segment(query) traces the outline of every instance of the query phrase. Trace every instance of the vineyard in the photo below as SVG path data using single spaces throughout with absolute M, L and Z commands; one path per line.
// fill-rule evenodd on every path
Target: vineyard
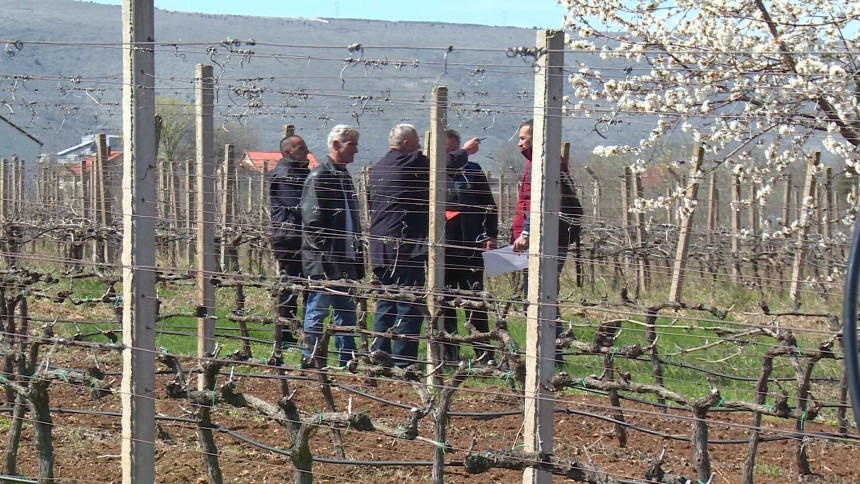
M 539 92 L 569 73 L 559 33 L 538 32 L 538 48 L 486 49 L 482 76 L 534 76 L 533 103 L 510 105 L 501 93 L 480 93 L 479 112 L 457 92 L 458 81 L 473 82 L 476 68 L 434 56 L 411 64 L 421 75 L 421 91 L 409 86 L 407 57 L 377 58 L 373 46 L 350 45 L 348 60 L 317 51 L 312 59 L 342 70 L 327 77 L 351 88 L 301 92 L 284 86 L 293 80 L 237 77 L 236 62 L 282 62 L 284 46 L 259 42 L 163 44 L 135 40 L 147 48 L 122 50 L 126 56 L 171 55 L 204 60 L 182 78 L 64 79 L 80 100 L 102 90 L 137 92 L 114 106 L 96 101 L 102 112 L 125 116 L 123 156 L 118 156 L 102 132 L 93 137 L 94 153 L 71 162 L 21 159 L 8 153 L 0 165 L 0 213 L 3 268 L 0 272 L 0 385 L 4 390 L 1 483 L 103 483 L 123 481 L 142 447 L 155 459 L 147 471 L 158 482 L 512 482 L 531 472 L 552 474 L 552 482 L 623 483 L 845 483 L 860 480 L 860 466 L 852 464 L 858 441 L 844 369 L 841 324 L 842 287 L 851 227 L 858 210 L 858 183 L 852 172 L 812 151 L 789 169 L 771 171 L 764 161 L 732 166 L 705 144 L 693 142 L 640 170 L 626 162 L 599 162 L 563 139 L 561 97 Z M 361 280 L 313 281 L 279 275 L 272 251 L 266 163 L 249 163 L 224 120 L 225 143 L 216 147 L 215 134 L 222 119 L 260 117 L 284 136 L 326 130 L 328 123 L 352 122 L 357 129 L 387 127 L 380 105 L 428 131 L 423 146 L 441 164 L 440 130 L 454 124 L 468 136 L 499 121 L 507 134 L 523 119 L 535 117 L 536 166 L 561 154 L 569 162 L 584 211 L 581 240 L 570 247 L 556 295 L 545 293 L 545 281 L 532 281 L 533 293 L 516 272 L 488 278 L 484 291 L 451 290 L 431 281 L 418 291 Z M 302 364 L 300 348 L 275 343 L 274 326 L 286 324 L 301 343 L 307 339 L 299 319 L 278 317 L 274 300 L 283 289 L 353 294 L 358 306 L 358 326 L 336 326 L 332 317 L 313 353 L 323 368 Z M 376 338 L 412 338 L 371 329 L 378 301 L 418 301 L 427 307 L 417 364 L 400 368 L 387 352 L 371 349 Z M 499 163 L 487 171 L 499 215 L 500 243 L 509 239 L 522 171 Z M 21 108 L 21 93 L 58 81 L 0 74 L 6 105 Z M 171 117 L 152 93 L 147 111 L 147 85 L 194 94 L 194 104 Z M 359 195 L 364 242 L 369 241 L 367 195 L 371 174 L 368 166 L 350 169 Z M 192 132 L 193 157 L 164 155 L 178 120 Z M 390 75 L 389 98 L 353 87 L 376 69 Z M 444 271 L 445 240 L 431 221 L 429 273 Z M 331 339 L 343 334 L 355 336 L 358 349 L 345 366 L 338 366 Z M 529 270 L 551 279 L 557 257 L 532 247 Z M 531 203 L 537 220 L 559 219 L 558 193 Z M 361 137 L 368 165 L 385 151 L 384 140 Z M 489 314 L 490 331 L 481 332 L 465 316 L 467 309 Z M 444 331 L 444 306 L 458 308 L 458 332 Z M 459 361 L 439 360 L 445 346 L 459 347 Z M 430 218 L 444 213 L 444 201 L 431 197 Z M 303 96 L 310 96 L 311 104 L 272 113 Z M 564 364 L 555 367 L 547 348 L 562 351 Z M 19 59 L 29 54 L 26 41 L 11 46 Z M 433 177 L 430 194 L 444 192 L 444 182 Z M 489 356 L 478 358 L 474 346 L 492 345 Z M 436 86 L 445 73 L 451 90 Z

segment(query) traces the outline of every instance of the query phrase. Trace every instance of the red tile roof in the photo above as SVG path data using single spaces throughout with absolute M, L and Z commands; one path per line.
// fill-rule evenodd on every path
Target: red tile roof
M 81 162 L 69 165 L 67 168 L 69 172 L 76 176 L 81 176 L 81 166 L 83 165 L 85 174 L 91 172 L 94 156 L 90 156 Z M 109 164 L 122 156 L 123 151 L 112 151 L 112 150 L 108 152 L 108 156 L 106 162 Z

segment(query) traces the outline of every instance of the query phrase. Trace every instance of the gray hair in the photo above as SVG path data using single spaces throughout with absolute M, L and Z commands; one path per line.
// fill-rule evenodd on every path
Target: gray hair
M 417 130 L 413 125 L 407 124 L 398 124 L 391 129 L 389 136 L 389 146 L 392 147 L 398 146 L 413 133 L 417 134 Z
M 328 148 L 332 150 L 335 139 L 341 143 L 344 143 L 350 140 L 354 139 L 357 141 L 359 137 L 358 131 L 350 125 L 340 124 L 332 128 L 328 135 L 327 140 Z

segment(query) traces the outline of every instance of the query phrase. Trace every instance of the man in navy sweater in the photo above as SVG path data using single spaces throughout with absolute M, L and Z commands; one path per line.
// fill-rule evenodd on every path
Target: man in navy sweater
M 419 289 L 425 285 L 429 224 L 429 187 L 430 161 L 421 151 L 417 132 L 413 125 L 401 124 L 392 128 L 389 137 L 390 151 L 372 167 L 369 174 L 368 195 L 370 218 L 370 235 L 369 252 L 372 268 L 377 281 L 385 285 L 397 285 Z M 418 341 L 425 310 L 421 303 L 380 299 L 377 303 L 374 331 L 386 332 L 391 328 L 394 334 L 405 336 L 392 341 L 381 337 L 376 339 L 373 349 L 391 353 L 396 366 L 404 367 L 418 361 Z M 448 156 L 448 170 L 462 169 L 468 161 L 468 155 L 477 152 L 479 141 L 475 138 L 466 143 L 462 150 Z

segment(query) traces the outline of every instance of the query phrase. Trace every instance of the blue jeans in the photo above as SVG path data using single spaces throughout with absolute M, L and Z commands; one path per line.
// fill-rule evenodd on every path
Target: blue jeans
M 396 339 L 392 342 L 389 338 L 377 337 L 371 349 L 385 351 L 393 357 L 395 366 L 405 367 L 418 361 L 418 341 L 424 317 L 423 303 L 417 303 L 387 300 L 382 297 L 377 300 L 377 307 L 373 329 L 377 332 L 386 332 L 393 327 L 393 334 L 413 336 L 407 339 Z M 398 285 L 422 290 L 425 284 L 425 275 L 423 262 L 407 262 L 391 267 L 377 268 L 374 272 L 379 283 L 386 285 Z
M 306 306 L 304 316 L 303 328 L 308 340 L 308 347 L 303 348 L 303 353 L 306 357 L 310 357 L 315 346 L 322 336 L 324 322 L 329 313 L 330 308 L 334 308 L 334 322 L 340 326 L 356 326 L 356 305 L 351 296 L 333 294 L 322 291 L 309 292 L 306 301 Z M 353 353 L 356 348 L 354 337 L 337 334 L 335 338 L 335 346 L 338 352 L 338 366 L 344 366 L 353 357 Z
M 558 247 L 558 268 L 556 278 L 557 287 L 560 289 L 560 275 L 565 264 L 568 251 L 567 247 Z M 527 269 L 523 271 L 525 303 L 523 305 L 523 310 L 526 311 L 528 306 L 528 281 L 529 273 Z M 564 363 L 563 359 L 563 355 L 560 349 L 556 349 L 556 353 L 555 357 L 556 361 L 556 365 L 561 365 Z M 563 331 L 562 325 L 556 323 L 556 338 L 560 336 Z

